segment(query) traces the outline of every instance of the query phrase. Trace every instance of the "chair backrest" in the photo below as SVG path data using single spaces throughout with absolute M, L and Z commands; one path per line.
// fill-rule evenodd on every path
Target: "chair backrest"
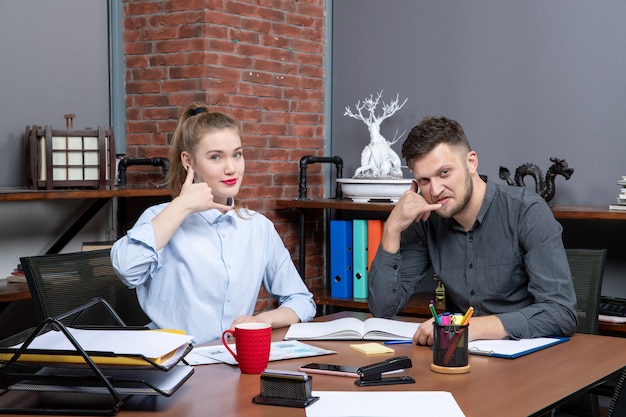
M 20 258 L 28 283 L 36 313 L 36 318 L 40 322 L 49 317 L 55 318 L 83 305 L 95 298 L 105 299 L 128 326 L 144 326 L 150 321 L 138 304 L 135 290 L 124 285 L 115 274 L 110 258 L 110 249 L 98 250 L 63 254 L 45 255 Z M 103 305 L 99 304 L 90 309 L 78 323 L 84 325 L 116 325 L 115 320 Z M 68 324 L 72 317 L 68 317 L 63 323 Z
M 566 252 L 571 272 L 577 299 L 577 313 L 579 322 L 578 333 L 597 334 L 598 330 L 598 320 L 599 304 L 607 249 L 566 249 Z

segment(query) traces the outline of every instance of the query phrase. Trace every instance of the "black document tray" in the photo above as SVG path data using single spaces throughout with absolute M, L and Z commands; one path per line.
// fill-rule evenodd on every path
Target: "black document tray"
M 114 415 L 119 411 L 124 402 L 134 395 L 156 395 L 171 396 L 193 373 L 193 368 L 186 364 L 177 365 L 192 348 L 191 344 L 178 350 L 175 355 L 163 364 L 158 364 L 140 355 L 123 355 L 139 360 L 140 366 L 118 365 L 98 365 L 93 361 L 106 356 L 122 356 L 107 352 L 88 352 L 84 350 L 61 321 L 62 317 L 46 319 L 33 330 L 23 332 L 0 342 L 0 352 L 9 358 L 0 369 L 0 414 L 59 414 L 82 415 Z M 47 351 L 39 349 L 27 349 L 36 336 L 51 330 L 61 331 L 74 347 L 76 351 Z M 59 363 L 52 366 L 49 359 L 60 355 L 77 356 L 78 363 Z M 28 361 L 19 361 L 22 354 L 46 355 L 46 362 Z M 83 308 L 90 308 L 97 300 L 86 304 Z M 115 330 L 136 329 L 131 327 L 120 327 Z M 19 348 L 11 348 L 18 343 L 23 343 Z M 62 316 L 75 313 L 75 310 Z

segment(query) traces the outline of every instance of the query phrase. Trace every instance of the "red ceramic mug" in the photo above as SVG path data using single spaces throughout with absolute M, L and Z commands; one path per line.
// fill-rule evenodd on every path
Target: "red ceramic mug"
M 224 345 L 238 363 L 242 373 L 249 374 L 260 374 L 266 369 L 269 359 L 272 331 L 271 325 L 267 323 L 242 323 L 235 326 L 235 331 L 227 330 L 222 333 L 222 341 Z M 228 334 L 235 336 L 235 341 L 236 353 L 231 350 L 226 340 Z

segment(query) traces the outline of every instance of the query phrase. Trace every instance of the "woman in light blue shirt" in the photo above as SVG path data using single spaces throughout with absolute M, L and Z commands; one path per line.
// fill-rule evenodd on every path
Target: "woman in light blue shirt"
M 240 135 L 236 122 L 225 114 L 210 112 L 200 103 L 192 103 L 185 110 L 180 119 L 172 140 L 168 181 L 173 197 L 172 201 L 149 208 L 142 214 L 133 228 L 113 245 L 111 255 L 114 268 L 123 282 L 136 289 L 139 302 L 152 321 L 151 327 L 181 329 L 194 336 L 195 343 L 202 343 L 220 338 L 223 331 L 243 322 L 268 322 L 275 328 L 287 326 L 298 321 L 310 321 L 317 311 L 312 296 L 299 275 L 288 252 L 270 220 L 259 213 L 246 208 L 235 198 L 241 186 L 245 166 Z M 278 308 L 253 315 L 261 283 L 269 294 L 280 302 Z

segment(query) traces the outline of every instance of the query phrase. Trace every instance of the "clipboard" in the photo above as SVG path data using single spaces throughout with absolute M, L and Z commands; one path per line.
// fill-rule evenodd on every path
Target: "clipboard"
M 527 355 L 532 353 L 570 340 L 570 337 L 544 337 L 540 338 L 522 339 L 517 340 L 513 339 L 489 340 L 476 340 L 468 343 L 468 352 L 471 354 L 487 356 L 499 358 L 512 359 Z

